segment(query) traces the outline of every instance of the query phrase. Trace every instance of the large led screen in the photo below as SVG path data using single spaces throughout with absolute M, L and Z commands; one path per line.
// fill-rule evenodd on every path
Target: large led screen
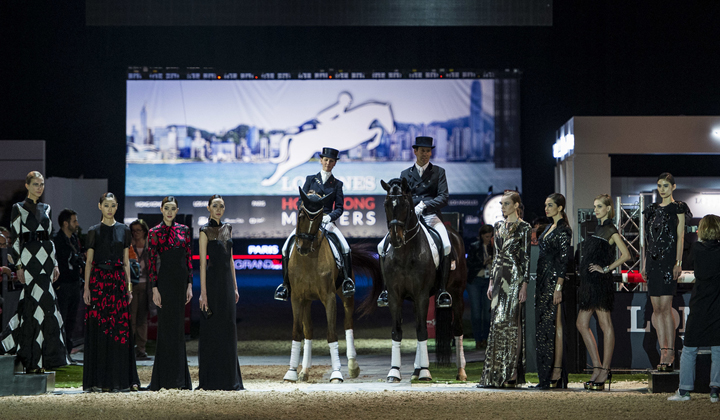
M 127 122 L 126 221 L 134 220 L 138 213 L 159 212 L 160 200 L 169 194 L 178 198 L 181 213 L 193 215 L 195 228 L 207 222 L 207 199 L 215 193 L 225 197 L 227 222 L 232 223 L 234 238 L 285 238 L 294 227 L 299 186 L 303 185 L 306 176 L 320 172 L 319 153 L 323 147 L 337 148 L 342 153 L 333 174 L 344 183 L 345 212 L 337 223 L 347 237 L 380 238 L 386 231 L 381 180 L 391 180 L 414 163 L 412 145 L 416 136 L 432 136 L 436 144 L 431 162 L 446 169 L 451 201 L 447 210 L 462 212 L 466 229 L 477 232 L 479 206 L 492 186 L 495 192 L 518 187 L 521 183 L 517 80 L 484 78 L 448 79 L 340 80 L 327 78 L 318 80 L 127 80 Z

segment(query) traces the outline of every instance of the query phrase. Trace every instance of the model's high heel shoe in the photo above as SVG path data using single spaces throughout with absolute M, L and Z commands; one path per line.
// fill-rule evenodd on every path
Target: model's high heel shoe
M 673 348 L 661 348 L 661 350 L 667 350 L 673 353 L 673 361 L 668 363 L 661 363 L 657 366 L 657 370 L 661 372 L 673 372 L 674 370 L 674 366 L 673 368 L 675 357 Z
M 587 380 L 584 384 L 584 388 L 587 389 L 585 390 L 590 389 L 590 385 L 591 385 L 593 381 L 592 379 L 588 381 Z M 598 369 L 603 369 L 600 367 L 593 367 L 593 370 Z M 592 375 L 591 376 L 592 378 Z
M 589 390 L 598 391 L 604 390 L 606 381 L 608 384 L 608 390 L 610 390 L 612 379 L 612 371 L 608 368 L 601 368 L 599 369 L 607 371 L 607 376 L 605 380 L 601 382 L 593 381 L 590 386 Z
M 563 388 L 567 386 L 567 385 L 564 380 L 562 374 L 562 367 L 553 367 L 552 370 L 559 369 L 561 372 L 561 377 L 555 380 L 551 379 L 550 383 L 549 388 Z

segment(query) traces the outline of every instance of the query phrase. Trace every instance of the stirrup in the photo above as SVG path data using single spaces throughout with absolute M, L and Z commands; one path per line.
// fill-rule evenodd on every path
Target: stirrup
M 436 306 L 440 308 L 448 308 L 452 307 L 452 298 L 450 294 L 446 291 L 441 291 L 436 298 Z
M 283 285 L 285 284 L 280 284 L 277 288 L 274 295 L 274 299 L 276 300 L 283 301 L 287 301 L 289 294 L 287 288 Z
M 343 282 L 341 287 L 343 295 L 346 297 L 350 297 L 354 295 L 355 293 L 355 285 L 352 279 L 348 277 Z
M 377 303 L 378 307 L 387 307 L 388 305 L 388 294 L 387 290 L 383 290 L 379 296 L 377 300 Z

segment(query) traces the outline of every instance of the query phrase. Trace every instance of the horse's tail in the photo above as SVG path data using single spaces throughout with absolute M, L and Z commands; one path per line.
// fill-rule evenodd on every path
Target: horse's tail
M 270 160 L 271 163 L 276 164 L 286 161 L 288 159 L 289 151 L 289 143 L 291 139 L 291 135 L 284 135 L 280 142 L 279 149 L 279 153 L 278 157 L 272 158 Z
M 436 307 L 435 312 L 436 330 L 436 358 L 437 366 L 442 367 L 450 366 L 451 361 L 453 334 L 452 322 L 453 318 L 453 313 L 452 308 L 440 308 Z
M 358 307 L 360 317 L 370 315 L 377 306 L 377 300 L 384 287 L 384 283 L 381 270 L 379 258 L 376 251 L 376 246 L 372 244 L 363 244 L 357 247 L 358 255 L 363 254 L 359 259 L 356 256 L 356 248 L 352 248 L 353 268 L 355 270 L 357 262 L 358 267 L 365 270 L 363 274 L 370 278 L 372 282 L 372 286 L 369 293 Z

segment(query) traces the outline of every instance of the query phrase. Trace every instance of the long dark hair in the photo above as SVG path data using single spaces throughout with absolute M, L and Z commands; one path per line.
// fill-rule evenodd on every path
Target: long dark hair
M 561 214 L 564 221 L 569 227 L 569 220 L 565 211 L 566 209 L 566 200 L 563 194 L 557 193 L 551 193 L 547 198 L 551 199 L 556 206 L 562 207 Z

